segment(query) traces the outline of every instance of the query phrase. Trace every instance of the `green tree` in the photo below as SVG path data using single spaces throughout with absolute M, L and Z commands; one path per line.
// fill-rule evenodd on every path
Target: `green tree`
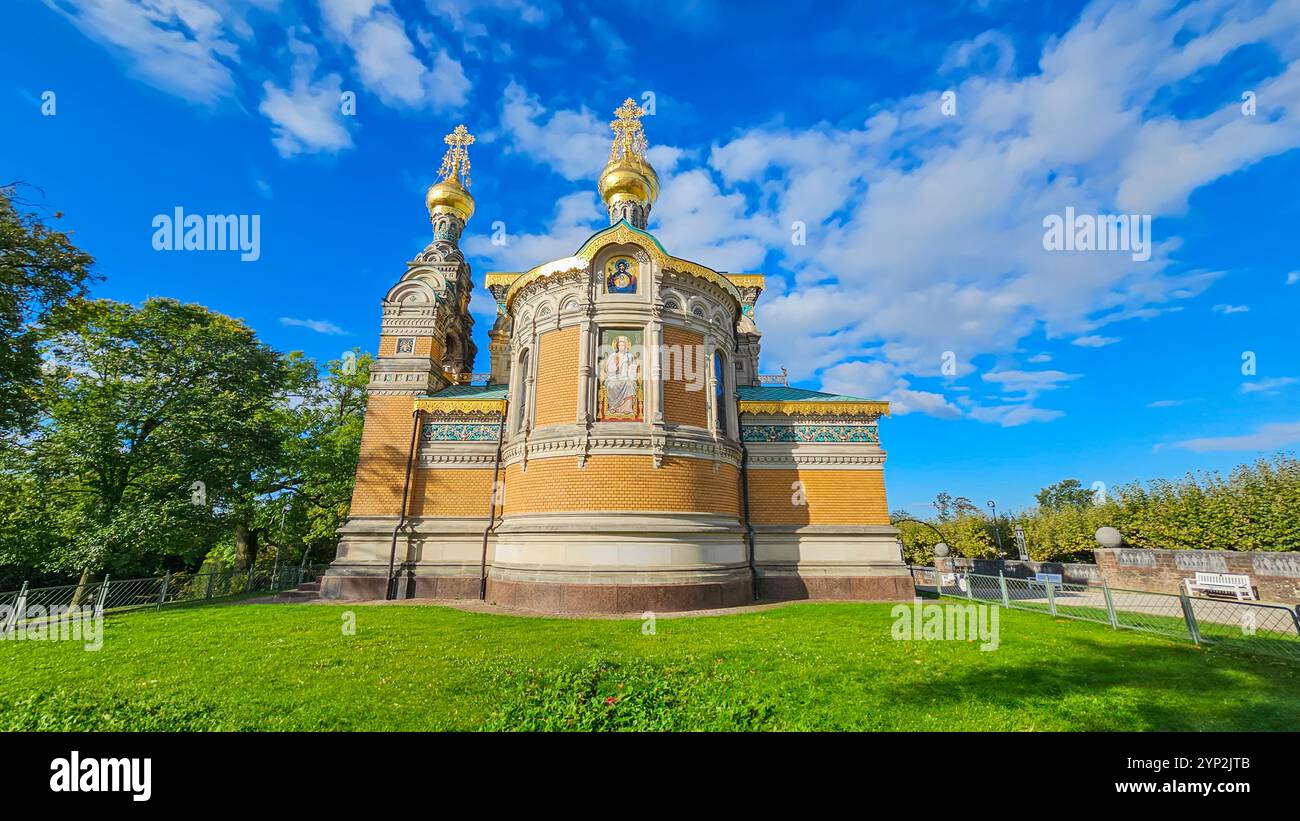
M 962 516 L 979 515 L 979 508 L 968 498 L 963 496 L 953 497 L 944 490 L 937 494 L 933 503 L 939 521 L 948 521 Z
M 89 284 L 98 279 L 92 272 L 93 258 L 73 245 L 65 233 L 48 229 L 36 212 L 18 210 L 24 203 L 18 199 L 16 186 L 0 187 L 0 433 L 9 433 L 26 428 L 36 413 L 34 391 L 41 374 L 41 338 L 65 319 L 68 306 L 84 295 Z M 55 211 L 54 220 L 63 216 Z
M 237 569 L 256 564 L 262 546 L 272 546 L 283 560 L 301 560 L 305 552 L 325 560 L 337 542 L 336 530 L 346 521 L 354 483 L 366 402 L 371 356 L 355 350 L 350 357 L 328 363 L 320 374 L 310 362 L 294 371 L 295 391 L 291 400 L 277 409 L 275 422 L 284 446 L 278 466 L 241 485 L 245 492 L 232 519 L 235 527 L 232 558 Z
M 276 467 L 284 445 L 274 421 L 277 402 L 282 402 L 294 365 L 261 342 L 244 323 L 198 306 L 153 298 L 140 307 L 104 300 L 85 303 L 74 325 L 52 337 L 48 356 L 58 366 L 44 375 L 40 423 L 22 447 L 34 476 L 55 508 L 57 538 L 46 561 L 52 569 L 81 573 L 83 580 L 100 571 L 152 572 L 163 565 L 192 563 L 206 553 L 231 506 L 240 500 L 240 481 Z
M 1092 504 L 1095 496 L 1092 491 L 1083 487 L 1080 481 L 1076 479 L 1065 479 L 1041 489 L 1036 496 L 1039 507 L 1044 510 L 1058 511 L 1070 508 L 1081 510 Z

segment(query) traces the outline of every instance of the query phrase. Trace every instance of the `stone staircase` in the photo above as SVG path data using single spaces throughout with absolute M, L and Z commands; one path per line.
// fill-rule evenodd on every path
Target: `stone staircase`
M 320 590 L 320 581 L 299 583 L 296 588 L 283 590 L 276 594 L 274 601 L 288 603 L 298 603 L 315 601 L 319 600 Z

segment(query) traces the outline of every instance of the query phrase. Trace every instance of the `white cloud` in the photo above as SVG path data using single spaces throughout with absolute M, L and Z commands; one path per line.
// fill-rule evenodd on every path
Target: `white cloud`
M 1011 39 L 1005 34 L 996 30 L 986 30 L 972 39 L 953 44 L 946 53 L 939 69 L 941 73 L 950 73 L 959 70 L 964 70 L 986 74 L 1004 75 L 1010 71 L 1014 64 L 1015 50 Z
M 1037 408 L 1025 403 L 972 408 L 969 415 L 979 421 L 997 424 L 1003 427 L 1015 427 L 1034 422 L 1048 422 L 1064 416 L 1064 412 L 1059 410 Z
M 1243 384 L 1241 389 L 1243 393 L 1275 393 L 1279 389 L 1288 385 L 1296 383 L 1298 380 L 1294 377 L 1276 377 L 1254 381 L 1248 381 Z
M 1087 335 L 1073 340 L 1072 344 L 1076 346 L 1096 348 L 1104 347 L 1121 341 L 1120 338 L 1097 335 Z
M 548 226 L 538 233 L 515 233 L 506 220 L 506 242 L 502 245 L 493 244 L 493 232 L 477 233 L 472 222 L 460 242 L 466 254 L 487 260 L 493 270 L 522 272 L 540 264 L 572 255 L 591 234 L 609 224 L 594 191 L 577 191 L 560 198 Z
M 895 415 L 904 415 L 915 412 L 942 418 L 955 418 L 961 415 L 961 410 L 941 393 L 913 390 L 906 387 L 907 382 L 903 382 L 900 387 L 896 388 L 885 396 L 890 405 L 891 412 Z
M 321 16 L 326 32 L 335 40 L 346 43 L 354 55 L 357 73 L 362 83 L 386 105 L 416 109 L 432 108 L 438 110 L 457 109 L 466 103 L 471 85 L 461 64 L 436 44 L 426 29 L 421 47 L 429 53 L 425 56 L 418 55 L 416 45 L 408 35 L 403 21 L 387 0 L 324 0 L 321 6 Z M 432 61 L 432 68 L 426 68 L 426 61 Z
M 673 255 L 696 261 L 722 271 L 752 271 L 761 264 L 767 252 L 763 227 L 747 216 L 744 197 L 737 193 L 723 194 L 706 171 L 695 169 L 666 177 L 661 184 L 661 194 L 652 211 L 650 228 Z
M 280 322 L 282 325 L 294 327 L 303 327 L 321 334 L 332 335 L 347 335 L 347 332 L 335 324 L 327 321 L 281 317 Z
M 1185 400 L 1157 400 L 1147 404 L 1146 407 L 1151 408 L 1158 408 L 1175 407 L 1184 404 Z
M 471 4 L 461 0 L 424 0 L 429 11 L 443 20 L 455 32 L 461 36 L 465 51 L 472 53 L 480 53 L 484 46 L 497 49 L 497 56 L 508 57 L 512 51 L 502 37 L 493 35 L 492 29 L 510 23 L 534 27 L 540 26 L 561 13 L 549 0 L 545 2 L 530 2 L 526 0 L 475 0 Z M 480 18 L 491 18 L 492 26 Z
M 1213 311 L 1222 313 L 1226 315 L 1237 313 L 1244 313 L 1250 311 L 1249 306 L 1241 305 L 1217 304 L 1212 307 Z
M 1029 371 L 1010 369 L 1012 370 L 996 370 L 982 374 L 981 378 L 985 381 L 998 385 L 1005 393 L 1023 393 L 1028 398 L 1032 398 L 1045 391 L 1054 390 L 1069 382 L 1081 378 L 1082 374 L 1072 374 L 1057 370 Z
M 907 381 L 899 378 L 894 367 L 888 363 L 878 360 L 870 362 L 857 361 L 842 363 L 827 369 L 822 375 L 821 390 L 837 394 L 889 401 L 892 414 L 897 416 L 915 412 L 942 418 L 955 418 L 961 415 L 961 410 L 941 393 L 913 390 Z
M 1288 285 L 1292 285 L 1300 283 L 1300 271 L 1292 271 L 1287 274 L 1286 283 Z
M 1300 422 L 1264 424 L 1252 433 L 1236 436 L 1197 438 L 1174 443 L 1174 447 L 1197 452 L 1242 451 L 1270 451 L 1300 444 Z
M 767 295 L 758 307 L 767 360 L 787 364 L 802 377 L 876 348 L 905 375 L 933 374 L 942 351 L 956 351 L 965 363 L 980 355 L 1014 353 L 1026 335 L 1037 332 L 1087 348 L 1115 344 L 1120 336 L 1098 333 L 1104 325 L 1137 318 L 1149 319 L 1179 307 L 1168 303 L 1197 296 L 1222 273 L 1176 269 L 1179 238 L 1156 236 L 1149 262 L 1135 262 L 1127 254 L 1047 252 L 1042 249 L 1042 218 L 1072 205 L 1080 213 L 1179 213 L 1195 188 L 1300 144 L 1300 100 L 1292 68 L 1256 84 L 1269 89 L 1269 117 L 1242 118 L 1236 95 L 1227 95 L 1215 115 L 1188 121 L 1160 108 L 1167 88 L 1193 79 L 1239 47 L 1261 42 L 1290 61 L 1299 56 L 1293 36 L 1300 14 L 1278 3 L 1266 14 L 1209 1 L 1169 8 L 1160 3 L 1093 3 L 1070 31 L 1046 42 L 1034 73 L 1019 77 L 993 36 L 952 51 L 947 68 L 978 68 L 977 53 L 986 55 L 986 76 L 969 75 L 956 85 L 960 116 L 946 119 L 939 111 L 939 87 L 883 106 L 859 128 L 762 126 L 712 147 L 709 163 L 731 190 L 744 192 L 752 225 L 783 226 L 798 218 L 808 224 L 808 246 L 796 249 L 778 231 L 753 231 L 793 276 L 790 287 Z M 985 409 L 979 414 L 999 423 L 1042 418 L 1058 412 Z
M 234 94 L 235 86 L 230 66 L 237 62 L 237 46 L 228 32 L 221 13 L 211 5 L 200 0 L 150 0 L 146 3 L 127 0 L 46 0 L 47 4 L 74 24 L 84 35 L 108 47 L 110 52 L 125 58 L 132 72 L 156 88 L 203 105 L 209 105 Z
M 1027 361 L 1032 364 L 1044 364 L 1052 361 L 1053 357 L 1049 354 L 1044 352 L 1029 357 Z
M 597 175 L 607 159 L 612 135 L 607 124 L 584 107 L 576 111 L 562 109 L 549 113 L 539 100 L 514 80 L 505 88 L 501 117 L 503 129 L 510 141 L 509 148 L 547 165 L 569 180 L 588 180 L 594 185 Z
M 263 98 L 258 111 L 269 120 L 272 128 L 272 142 L 282 156 L 289 157 L 302 153 L 334 153 L 352 146 L 351 135 L 343 124 L 340 110 L 341 78 L 336 74 L 329 74 L 317 80 L 312 78 L 318 61 L 316 48 L 292 35 L 288 46 L 294 57 L 293 78 L 288 90 L 268 81 L 263 84 Z

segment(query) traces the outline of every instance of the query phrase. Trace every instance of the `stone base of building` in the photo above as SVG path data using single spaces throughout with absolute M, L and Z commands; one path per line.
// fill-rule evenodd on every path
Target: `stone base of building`
M 789 575 L 760 577 L 758 583 L 759 597 L 765 600 L 816 600 L 875 601 L 911 601 L 916 594 L 910 575 L 855 576 L 851 577 Z
M 764 599 L 816 599 L 870 601 L 909 601 L 916 595 L 911 576 L 899 552 L 896 529 L 890 526 L 862 525 L 755 525 L 755 559 L 760 597 Z
M 581 584 L 487 580 L 487 602 L 501 606 L 540 612 L 585 614 L 656 613 L 714 609 L 753 604 L 753 587 L 745 572 L 744 577 L 725 581 L 676 584 Z
M 759 601 L 802 600 L 907 601 L 915 596 L 911 578 L 898 553 L 895 529 L 885 526 L 755 526 L 753 574 L 748 564 L 743 533 L 735 523 L 690 516 L 662 517 L 652 522 L 627 515 L 614 524 L 604 517 L 555 517 L 503 523 L 489 539 L 486 600 L 495 605 L 529 611 L 572 614 L 674 612 L 753 605 L 756 585 Z M 397 599 L 478 599 L 483 521 L 442 519 L 433 524 L 414 521 L 399 536 L 396 558 Z M 338 556 L 322 580 L 321 597 L 326 600 L 383 600 L 387 597 L 389 557 L 395 518 L 353 519 L 344 529 Z
M 480 590 L 480 580 L 477 575 L 467 576 L 417 575 L 413 572 L 405 571 L 398 574 L 396 599 L 478 599 Z M 386 570 L 376 573 L 341 575 L 332 567 L 321 580 L 320 597 L 327 601 L 363 601 L 384 600 L 387 595 L 388 580 Z

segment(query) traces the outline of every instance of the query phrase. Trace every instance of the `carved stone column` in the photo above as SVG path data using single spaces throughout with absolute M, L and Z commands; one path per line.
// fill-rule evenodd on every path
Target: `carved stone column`
M 593 359 L 595 324 L 589 313 L 587 317 L 580 325 L 579 343 L 579 357 L 576 419 L 579 424 L 590 425 L 593 419 L 591 396 L 594 370 Z
M 647 364 L 646 417 L 650 424 L 659 427 L 664 426 L 662 357 L 663 337 L 662 304 L 657 302 L 652 307 L 652 320 L 648 323 L 646 332 Z

